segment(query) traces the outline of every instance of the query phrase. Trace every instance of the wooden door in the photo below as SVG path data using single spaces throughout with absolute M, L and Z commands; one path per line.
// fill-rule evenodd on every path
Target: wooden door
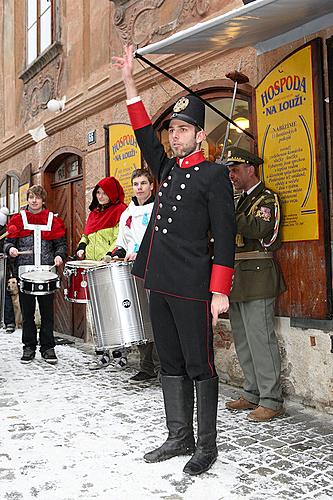
M 83 232 L 85 221 L 85 194 L 83 186 L 83 179 L 79 182 L 71 183 L 72 209 L 72 225 L 71 229 L 72 243 L 71 251 L 70 255 L 74 255 L 78 244 L 81 238 Z M 86 304 L 73 304 L 72 308 L 73 328 L 74 336 L 84 339 L 86 338 Z
M 63 218 L 66 228 L 66 233 L 68 252 L 69 257 L 74 255 L 76 249 L 84 228 L 84 200 L 85 198 L 82 178 L 77 180 L 52 187 L 52 210 Z M 62 275 L 61 282 L 61 290 L 55 294 L 54 312 L 55 316 L 54 325 L 54 330 L 60 333 L 63 333 L 81 338 L 85 338 L 85 329 L 86 319 L 85 314 L 86 308 L 85 304 L 78 304 L 69 302 L 65 300 L 63 291 L 66 284 L 64 277 Z

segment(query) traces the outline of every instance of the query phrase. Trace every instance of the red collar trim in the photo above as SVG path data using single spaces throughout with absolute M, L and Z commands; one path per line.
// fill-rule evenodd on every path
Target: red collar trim
M 193 153 L 182 159 L 177 158 L 176 161 L 179 167 L 182 168 L 189 168 L 202 162 L 205 161 L 205 158 L 202 152 L 203 151 L 197 151 Z

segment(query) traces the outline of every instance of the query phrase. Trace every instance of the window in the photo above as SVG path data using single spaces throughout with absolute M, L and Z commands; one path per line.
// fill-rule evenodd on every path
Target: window
M 64 181 L 69 181 L 69 179 L 82 175 L 82 166 L 81 161 L 79 157 L 75 155 L 70 155 L 64 159 L 54 172 L 53 177 L 52 183 L 58 183 Z
M 1 207 L 7 206 L 7 184 L 6 180 L 1 184 L 0 189 L 0 203 Z
M 1 207 L 5 206 L 8 207 L 10 215 L 19 211 L 19 180 L 17 176 L 11 175 L 7 175 L 5 180 L 2 183 L 0 187 L 0 203 Z
M 48 47 L 52 44 L 53 40 L 53 0 L 26 0 L 27 10 L 27 64 L 29 65 L 33 61 Z

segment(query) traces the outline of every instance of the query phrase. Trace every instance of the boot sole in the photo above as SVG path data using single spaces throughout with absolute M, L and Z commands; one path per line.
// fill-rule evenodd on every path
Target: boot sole
M 156 381 L 157 379 L 156 377 L 152 377 L 147 379 L 141 380 L 134 380 L 128 379 L 128 381 L 129 383 L 134 385 L 136 384 L 151 383 L 152 381 Z
M 238 411 L 236 412 L 245 411 L 254 410 L 259 406 L 257 405 L 249 406 L 242 408 L 232 408 L 225 405 L 225 408 L 230 411 Z
M 20 360 L 21 364 L 29 364 L 33 362 L 35 358 L 34 358 L 30 360 Z
M 210 462 L 210 464 L 199 471 L 194 471 L 190 469 L 188 470 L 186 470 L 186 466 L 184 467 L 183 472 L 184 473 L 192 476 L 196 476 L 208 471 L 213 465 L 216 462 L 217 458 L 217 456 L 215 459 Z
M 279 411 L 280 412 L 269 418 L 261 418 L 263 419 L 258 418 L 254 418 L 249 415 L 248 414 L 247 419 L 253 422 L 269 422 L 277 418 L 278 418 L 282 417 L 285 413 L 285 409 L 284 408 Z
M 193 455 L 195 451 L 195 447 L 193 450 L 190 450 L 177 453 L 163 457 L 160 458 L 155 460 L 151 460 L 146 458 L 146 455 L 143 456 L 145 462 L 148 463 L 156 463 L 165 461 L 178 456 L 186 456 Z

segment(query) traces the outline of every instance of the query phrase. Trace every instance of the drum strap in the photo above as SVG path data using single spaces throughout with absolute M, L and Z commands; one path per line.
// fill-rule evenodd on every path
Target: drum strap
M 26 212 L 22 209 L 20 212 L 24 226 L 24 229 L 32 230 L 34 233 L 34 263 L 36 267 L 40 267 L 41 263 L 41 231 L 51 231 L 53 220 L 53 216 L 54 216 L 53 212 L 49 212 L 48 216 L 48 220 L 46 225 L 34 224 L 29 224 L 27 218 Z
M 48 216 L 48 220 L 46 225 L 42 225 L 30 224 L 28 223 L 27 216 L 25 210 L 21 210 L 20 212 L 22 219 L 24 227 L 24 229 L 29 230 L 33 230 L 37 227 L 42 231 L 51 231 L 53 220 L 54 215 L 53 212 L 49 212 Z

